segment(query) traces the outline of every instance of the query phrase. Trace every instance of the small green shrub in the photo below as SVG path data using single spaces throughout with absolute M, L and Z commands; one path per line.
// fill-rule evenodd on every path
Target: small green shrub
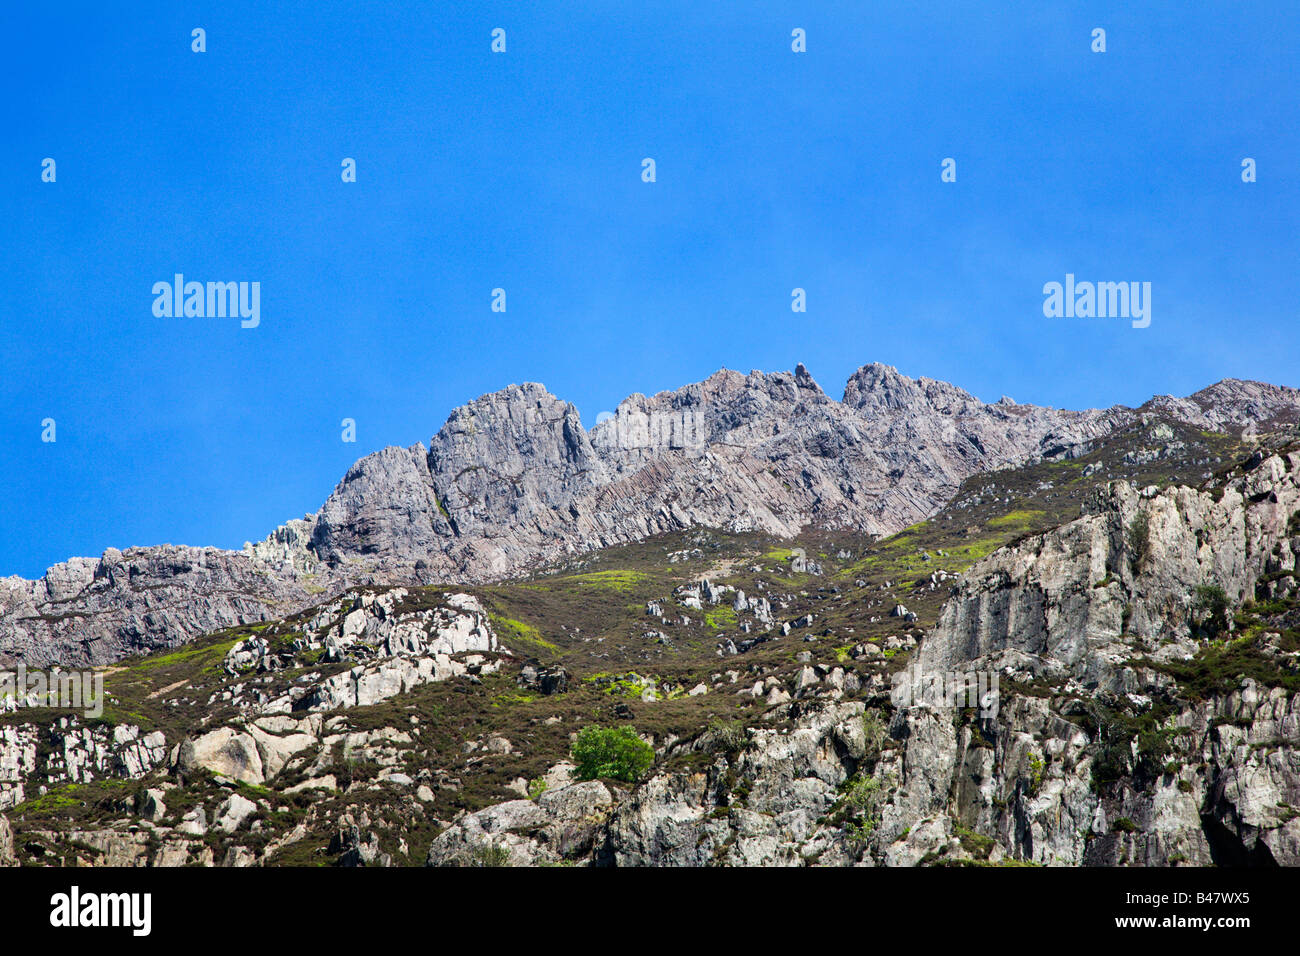
M 880 781 L 873 777 L 856 777 L 851 779 L 845 784 L 843 801 L 844 807 L 852 816 L 872 816 L 880 801 Z
M 1041 788 L 1045 773 L 1045 763 L 1042 757 L 1036 753 L 1030 753 L 1028 761 L 1030 774 L 1028 789 L 1028 794 L 1032 797 L 1037 795 Z
M 878 756 L 888 735 L 888 731 L 877 710 L 868 710 L 863 714 L 862 723 L 866 748 L 866 757 L 870 760 Z
M 860 848 L 869 841 L 880 821 L 884 794 L 879 780 L 873 777 L 854 776 L 841 787 L 843 795 L 840 802 L 839 816 L 843 819 L 846 836 L 855 848 Z
M 714 720 L 709 726 L 706 738 L 706 746 L 709 752 L 734 754 L 740 751 L 747 742 L 747 734 L 744 724 L 738 720 L 725 721 L 721 720 Z
M 955 824 L 954 828 L 963 849 L 971 858 L 978 860 L 987 860 L 996 846 L 996 841 L 992 838 L 965 828 L 959 824 Z
M 581 780 L 614 779 L 634 784 L 648 771 L 654 760 L 654 749 L 639 737 L 632 726 L 607 728 L 598 726 L 589 726 L 582 729 L 572 747 L 572 757 L 577 767 L 576 774 Z
M 1145 512 L 1139 512 L 1129 524 L 1126 535 L 1132 573 L 1136 576 L 1140 574 L 1150 555 L 1150 535 L 1149 518 Z
M 507 847 L 494 843 L 487 843 L 476 847 L 470 852 L 466 862 L 468 866 L 479 868 L 495 868 L 510 866 L 510 853 Z
M 1207 639 L 1215 639 L 1226 627 L 1226 620 L 1229 602 L 1224 589 L 1216 585 L 1203 585 L 1196 588 L 1193 608 L 1197 623 L 1195 629 L 1197 636 Z

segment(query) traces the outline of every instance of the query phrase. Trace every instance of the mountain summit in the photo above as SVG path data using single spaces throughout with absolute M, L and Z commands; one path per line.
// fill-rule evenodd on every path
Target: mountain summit
M 1228 379 L 1184 399 L 1157 397 L 1139 409 L 1059 410 L 1002 400 L 989 404 L 946 382 L 905 377 L 892 367 L 872 363 L 853 373 L 839 402 L 827 396 L 802 363 L 791 373 L 719 371 L 702 382 L 649 397 L 635 393 L 620 403 L 613 416 L 587 430 L 574 407 L 535 383 L 509 386 L 456 408 L 428 444 L 386 448 L 356 461 L 317 513 L 290 521 L 240 552 L 176 546 L 133 548 L 55 565 L 37 582 L 15 577 L 0 580 L 0 662 L 105 663 L 142 650 L 171 645 L 214 629 L 282 616 L 318 597 L 358 583 L 474 583 L 503 579 L 570 556 L 695 526 L 790 537 L 810 528 L 883 537 L 934 514 L 975 474 L 1083 454 L 1102 438 L 1152 413 L 1214 432 L 1234 432 L 1300 420 L 1300 390 Z

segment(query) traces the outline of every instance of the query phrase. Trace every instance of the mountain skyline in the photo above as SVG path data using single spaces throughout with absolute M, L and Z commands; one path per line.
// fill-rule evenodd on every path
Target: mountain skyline
M 1140 406 L 1075 411 L 1018 404 L 1006 396 L 989 404 L 944 381 L 904 377 L 889 365 L 862 365 L 846 384 L 842 402 L 829 397 L 801 363 L 792 373 L 722 372 L 670 392 L 628 396 L 611 417 L 586 430 L 575 407 L 535 383 L 509 386 L 458 407 L 428 442 L 390 446 L 354 460 L 318 509 L 288 519 L 237 549 L 136 543 L 54 563 L 40 578 L 0 577 L 0 659 L 108 661 L 135 650 L 164 646 L 233 624 L 249 624 L 360 584 L 477 584 L 514 578 L 560 561 L 694 527 L 791 539 L 810 531 L 879 539 L 920 523 L 949 505 L 968 479 L 1046 461 L 1072 464 L 1115 441 L 1156 442 L 1130 448 L 1121 472 L 1171 453 L 1184 461 L 1184 475 L 1206 481 L 1219 459 L 1207 443 L 1227 446 L 1300 423 L 1300 390 L 1228 379 L 1185 398 L 1158 396 Z M 1169 433 L 1157 438 L 1122 438 L 1133 430 Z
M 1149 396 L 1145 401 L 1131 406 L 1118 402 L 1108 406 L 1083 409 L 1061 409 L 1029 402 L 1016 402 L 1012 396 L 1002 395 L 996 401 L 989 401 L 974 395 L 957 385 L 925 376 L 910 379 L 895 368 L 876 361 L 860 367 L 847 381 L 842 399 L 834 399 L 823 390 L 802 363 L 796 363 L 796 371 L 768 373 L 752 370 L 747 377 L 780 375 L 806 379 L 825 399 L 838 404 L 848 404 L 855 385 L 866 371 L 880 372 L 924 389 L 938 387 L 977 404 L 991 405 L 1008 403 L 1050 411 L 1102 414 L 1120 409 L 1133 410 L 1166 400 L 1185 405 L 1203 394 L 1213 394 L 1215 390 L 1236 385 L 1251 387 L 1260 386 L 1275 392 L 1295 391 L 1287 386 L 1242 379 L 1224 379 L 1206 386 L 1186 396 L 1159 394 Z M 672 389 L 665 389 L 650 396 L 634 391 L 615 405 L 618 410 L 647 401 L 663 401 L 686 392 L 693 387 L 702 387 L 730 376 L 746 377 L 738 371 L 722 368 L 701 381 Z M 512 389 L 537 388 L 570 409 L 578 422 L 582 420 L 581 412 L 571 403 L 557 397 L 540 382 L 522 382 L 489 392 L 455 407 L 444 422 L 443 429 L 466 409 L 499 396 L 508 395 Z M 138 541 L 107 545 L 122 551 L 132 547 L 152 547 L 176 544 L 183 546 L 206 548 L 213 547 L 233 551 L 241 550 L 239 545 L 207 541 L 188 541 L 170 538 L 164 541 Z M 91 557 L 103 553 L 97 552 L 83 552 L 66 555 L 32 574 L 0 567 L 0 578 L 13 575 L 30 579 L 41 578 L 42 573 L 72 557 Z M 403 444 L 395 444 L 358 454 L 349 471 L 365 460 L 408 447 Z M 602 412 L 591 425 L 585 427 L 589 434 L 604 425 L 603 416 L 617 417 L 615 412 Z M 259 541 L 258 537 L 244 537 L 243 548 Z M 308 503 L 302 513 L 309 516 L 319 510 Z M 253 529 L 254 535 L 265 533 L 265 529 Z M 340 482 L 335 484 L 334 492 L 342 486 Z M 424 439 L 419 437 L 417 444 L 423 445 Z
M 825 381 L 845 381 L 864 357 L 961 385 L 977 395 L 1069 408 L 1141 403 L 1154 393 L 1187 394 L 1225 376 L 1300 385 L 1293 265 L 1300 260 L 1297 90 L 1276 78 L 1298 72 L 1300 10 L 1225 18 L 1210 8 L 1099 11 L 1089 4 L 987 6 L 925 3 L 808 9 L 671 3 L 631 9 L 600 2 L 565 11 L 391 3 L 381 13 L 234 3 L 194 12 L 145 1 L 130 20 L 80 4 L 16 9 L 3 39 L 16 88 L 4 112 L 0 309 L 0 487 L 23 506 L 0 514 L 0 568 L 32 575 L 69 555 L 145 541 L 198 541 L 230 546 L 322 500 L 359 453 L 423 437 L 461 402 L 517 381 L 539 380 L 577 406 L 588 424 L 630 392 L 652 394 L 725 368 L 785 369 L 802 360 Z M 1072 274 L 1084 281 L 1151 283 L 1151 322 L 1044 316 L 1044 286 Z M 154 315 L 154 286 L 179 274 L 202 281 L 260 283 L 260 320 Z M 356 421 L 357 445 L 340 442 L 343 419 Z M 492 29 L 507 32 L 507 52 L 491 52 Z M 57 422 L 57 443 L 40 442 L 45 418 Z M 793 289 L 805 290 L 807 312 L 791 312 Z M 206 29 L 206 52 L 191 51 L 194 28 Z M 57 161 L 57 181 L 42 182 L 43 159 Z M 806 53 L 790 49 L 793 29 L 806 31 Z M 1107 52 L 1092 52 L 1096 28 L 1107 30 Z M 508 293 L 508 311 L 492 312 L 496 288 Z M 1242 182 L 1243 159 L 1257 162 L 1256 181 Z M 656 160 L 656 181 L 642 181 L 643 159 Z
M 0 864 L 146 866 L 757 866 L 1295 866 L 1300 859 L 1294 750 L 1300 602 L 1300 391 L 1228 379 L 1185 399 L 1157 398 L 1143 407 L 1073 412 L 977 401 L 958 388 L 873 364 L 856 372 L 838 403 L 799 365 L 793 373 L 722 373 L 671 393 L 633 398 L 589 434 L 572 408 L 536 385 L 511 386 L 461 407 L 431 441 L 360 458 L 317 514 L 289 522 L 249 551 L 143 546 L 65 562 L 36 583 L 0 578 L 0 671 L 8 667 L 0 747 Z M 927 518 L 885 539 L 869 533 L 935 509 Z

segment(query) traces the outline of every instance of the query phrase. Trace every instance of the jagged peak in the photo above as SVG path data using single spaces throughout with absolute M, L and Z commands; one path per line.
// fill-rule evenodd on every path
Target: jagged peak
M 1217 401 L 1225 398 L 1234 399 L 1253 396 L 1278 398 L 1284 401 L 1293 402 L 1300 400 L 1300 389 L 1253 380 L 1233 378 L 1224 378 L 1192 394 L 1189 398 L 1198 401 Z
M 794 371 L 765 372 L 755 369 L 746 374 L 727 368 L 719 369 L 701 381 L 670 390 L 663 390 L 649 397 L 639 392 L 630 394 L 620 402 L 619 407 L 640 408 L 651 406 L 663 406 L 678 407 L 694 405 L 740 395 L 748 390 L 772 391 L 774 386 L 779 389 L 794 385 L 798 390 L 813 392 L 817 398 L 826 398 L 825 394 L 803 363 L 798 363 Z
M 797 385 L 802 389 L 814 390 L 819 394 L 824 395 L 825 393 L 802 362 L 798 362 L 794 372 L 794 379 Z
M 542 383 L 526 382 L 508 385 L 494 391 L 482 394 L 477 398 L 453 409 L 452 416 L 463 410 L 473 410 L 481 406 L 497 406 L 503 403 L 512 404 L 535 402 L 563 402 Z
M 527 429 L 538 423 L 535 410 L 541 409 L 545 420 L 563 420 L 571 427 L 581 427 L 579 413 L 576 406 L 555 396 L 541 383 L 525 382 L 520 384 L 513 384 L 486 394 L 453 409 L 430 443 L 430 455 L 435 446 L 458 434 L 477 431 L 481 425 L 487 424 L 489 428 L 511 430 Z
M 923 404 L 936 411 L 948 411 L 970 404 L 981 404 L 979 400 L 964 390 L 947 382 L 924 377 L 913 379 L 902 374 L 893 366 L 875 362 L 862 366 L 849 378 L 845 388 L 843 403 L 855 408 L 899 408 L 913 404 Z
M 410 446 L 391 445 L 386 446 L 359 458 L 350 466 L 336 487 L 336 491 L 344 485 L 376 470 L 391 471 L 395 469 L 409 467 L 412 462 L 423 462 L 427 454 L 426 447 L 421 440 Z

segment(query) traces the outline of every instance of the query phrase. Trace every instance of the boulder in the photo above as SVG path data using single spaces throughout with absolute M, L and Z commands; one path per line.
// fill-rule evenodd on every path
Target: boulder
M 256 740 L 250 734 L 239 732 L 229 727 L 223 727 L 196 738 L 187 738 L 180 746 L 177 761 L 178 768 L 183 771 L 202 769 L 249 784 L 262 785 L 265 781 L 262 759 Z
M 247 819 L 258 811 L 257 804 L 235 792 L 229 796 L 217 809 L 213 825 L 224 832 L 231 833 L 238 829 Z

